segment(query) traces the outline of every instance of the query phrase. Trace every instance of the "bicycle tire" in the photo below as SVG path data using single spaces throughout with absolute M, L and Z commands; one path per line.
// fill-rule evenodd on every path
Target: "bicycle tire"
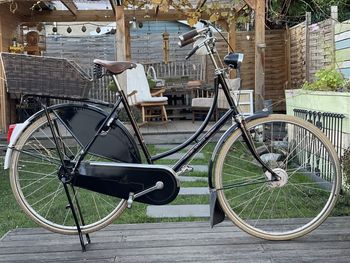
M 216 158 L 215 171 L 215 186 L 217 190 L 219 201 L 227 217 L 244 231 L 254 236 L 269 240 L 288 240 L 300 237 L 315 229 L 327 218 L 334 206 L 341 186 L 341 176 L 337 154 L 328 138 L 317 128 L 311 124 L 296 117 L 275 114 L 248 123 L 247 127 L 262 160 L 281 177 L 281 182 L 267 182 L 271 177 L 268 173 L 264 173 L 261 166 L 251 154 L 242 138 L 242 134 L 240 130 L 233 132 L 224 144 Z
M 68 200 L 64 190 L 62 182 L 58 179 L 58 171 L 60 167 L 60 163 L 55 144 L 52 138 L 51 134 L 45 114 L 43 113 L 38 119 L 28 126 L 20 136 L 15 144 L 11 158 L 10 175 L 11 188 L 18 203 L 23 210 L 30 218 L 43 227 L 51 231 L 62 234 L 77 234 L 78 232 L 71 211 L 68 205 Z M 68 187 L 75 206 L 79 204 L 85 224 L 83 225 L 81 221 L 81 229 L 84 234 L 90 233 L 98 230 L 108 225 L 115 219 L 120 216 L 126 207 L 126 200 L 108 196 L 76 187 Z M 81 149 L 81 146 L 70 130 L 66 128 L 52 112 L 50 116 L 60 134 L 59 138 L 60 148 L 65 156 L 71 159 L 74 158 Z M 97 156 L 93 154 L 88 154 L 85 159 L 92 160 L 101 160 L 101 156 Z

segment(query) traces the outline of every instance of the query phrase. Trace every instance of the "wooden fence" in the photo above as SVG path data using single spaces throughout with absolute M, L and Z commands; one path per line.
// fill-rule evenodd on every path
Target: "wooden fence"
M 318 23 L 313 24 L 309 24 L 307 18 L 306 21 L 295 26 L 289 29 L 290 41 L 290 70 L 291 78 L 289 88 L 300 88 L 305 81 L 311 82 L 315 80 L 315 73 L 319 70 L 331 66 L 334 62 L 334 19 L 328 19 Z
M 350 20 L 346 21 L 342 22 L 344 23 L 337 23 L 335 27 L 335 51 L 336 65 L 342 73 L 344 77 L 349 78 L 350 78 Z
M 265 59 L 265 87 L 264 100 L 272 100 L 274 111 L 285 111 L 284 96 L 284 91 L 285 85 L 288 79 L 288 71 L 289 67 L 287 58 L 288 52 L 288 36 L 285 30 L 267 30 L 265 36 L 266 40 Z M 254 31 L 241 31 L 236 33 L 236 47 L 235 51 L 244 53 L 244 60 L 241 67 L 242 89 L 254 89 L 255 85 L 255 43 L 254 39 L 255 33 Z M 221 57 L 224 57 L 227 53 L 227 46 L 221 41 L 219 41 L 218 48 Z M 207 72 L 213 72 L 211 64 L 208 64 L 207 68 Z

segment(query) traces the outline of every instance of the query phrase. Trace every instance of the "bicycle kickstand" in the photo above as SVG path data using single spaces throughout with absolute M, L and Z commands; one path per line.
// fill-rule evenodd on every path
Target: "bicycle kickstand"
M 62 178 L 63 180 L 62 182 L 64 187 L 65 193 L 66 193 L 69 204 L 77 229 L 80 242 L 82 250 L 82 252 L 85 252 L 86 250 L 86 245 L 91 243 L 91 240 L 89 234 L 86 234 L 86 238 L 87 242 L 85 245 L 83 234 L 81 230 L 81 227 L 79 222 L 77 213 L 68 189 L 67 184 L 64 180 L 64 178 Z M 84 221 L 80 208 L 78 201 L 75 199 L 76 202 L 79 215 L 80 218 L 82 222 L 82 225 L 84 225 Z M 72 189 L 75 196 L 75 191 L 72 185 Z

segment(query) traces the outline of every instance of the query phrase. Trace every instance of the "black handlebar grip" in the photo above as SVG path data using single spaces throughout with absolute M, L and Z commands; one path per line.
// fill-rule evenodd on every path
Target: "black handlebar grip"
M 178 43 L 179 47 L 183 47 L 188 45 L 196 41 L 194 40 L 196 39 L 192 38 L 185 41 L 181 41 L 181 39 Z
M 179 39 L 182 41 L 186 41 L 193 38 L 198 35 L 198 31 L 199 30 L 195 29 L 193 30 L 192 30 L 184 34 L 179 36 Z
M 199 48 L 199 46 L 197 46 L 191 50 L 187 55 L 185 58 L 186 60 L 190 58 Z

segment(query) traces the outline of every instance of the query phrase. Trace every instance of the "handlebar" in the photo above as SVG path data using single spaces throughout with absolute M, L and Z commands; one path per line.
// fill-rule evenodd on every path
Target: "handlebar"
M 188 45 L 189 44 L 193 43 L 195 40 L 195 38 L 191 38 L 191 39 L 185 41 L 181 41 L 181 39 L 178 43 L 179 47 L 183 47 Z
M 189 40 L 193 38 L 199 34 L 199 29 L 196 29 L 192 30 L 188 32 L 184 33 L 184 34 L 179 36 L 180 41 L 185 41 Z

